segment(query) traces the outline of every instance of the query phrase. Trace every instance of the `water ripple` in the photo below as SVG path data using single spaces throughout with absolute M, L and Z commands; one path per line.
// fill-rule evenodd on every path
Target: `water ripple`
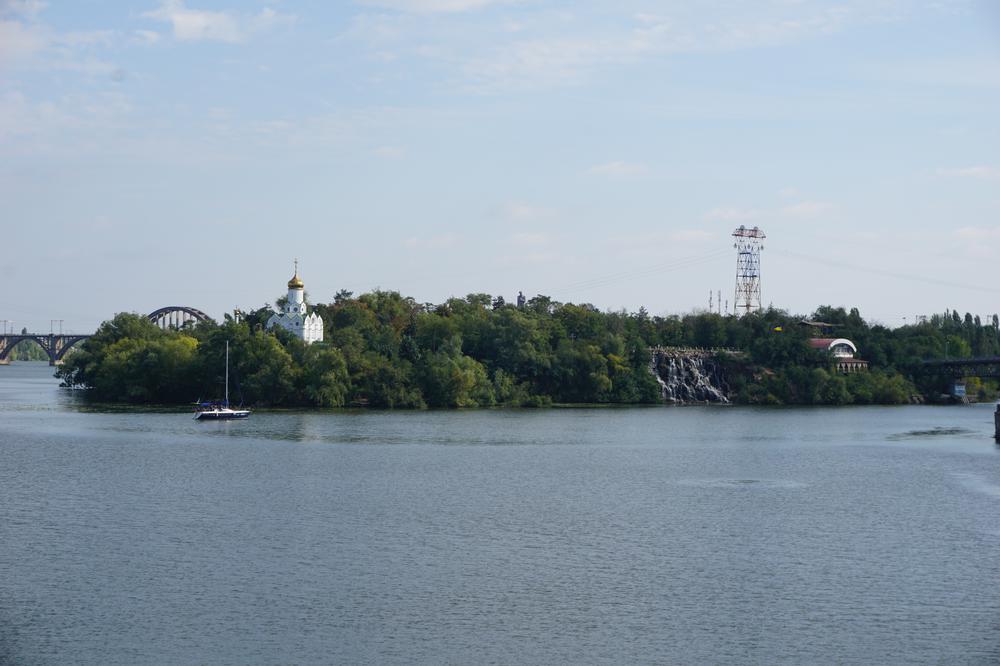
M 794 489 L 807 488 L 808 484 L 792 480 L 776 479 L 682 479 L 677 481 L 677 485 L 692 487 L 709 488 L 734 488 L 787 489 Z

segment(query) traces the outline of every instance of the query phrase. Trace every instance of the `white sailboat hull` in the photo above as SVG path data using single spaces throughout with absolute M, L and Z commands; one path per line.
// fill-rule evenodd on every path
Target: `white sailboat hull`
M 199 411 L 195 416 L 195 420 L 227 420 L 247 418 L 250 414 L 250 410 L 236 410 L 225 408 L 217 409 Z

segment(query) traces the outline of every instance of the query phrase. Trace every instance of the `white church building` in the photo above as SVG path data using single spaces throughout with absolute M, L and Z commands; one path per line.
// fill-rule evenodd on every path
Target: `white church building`
M 321 317 L 314 312 L 307 314 L 308 307 L 305 301 L 304 288 L 304 283 L 298 275 L 296 260 L 295 273 L 288 283 L 287 301 L 282 310 L 272 315 L 266 324 L 268 329 L 278 326 L 290 332 L 308 344 L 324 340 L 324 325 Z

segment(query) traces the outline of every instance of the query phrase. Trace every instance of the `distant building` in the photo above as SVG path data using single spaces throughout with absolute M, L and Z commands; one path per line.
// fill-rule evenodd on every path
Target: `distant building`
M 856 358 L 857 348 L 853 342 L 844 338 L 813 338 L 808 341 L 812 348 L 826 351 L 830 353 L 834 360 L 835 367 L 838 372 L 847 373 L 866 371 L 869 365 L 868 361 Z
M 267 328 L 281 327 L 309 344 L 324 340 L 324 326 L 321 317 L 314 312 L 307 314 L 308 309 L 304 295 L 304 284 L 297 272 L 297 260 L 296 262 L 295 272 L 287 285 L 288 289 L 287 300 L 281 312 L 277 312 L 270 317 L 267 323 Z

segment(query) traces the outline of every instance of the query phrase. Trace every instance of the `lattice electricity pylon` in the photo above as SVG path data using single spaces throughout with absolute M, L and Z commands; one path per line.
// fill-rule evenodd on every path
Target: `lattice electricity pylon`
M 736 313 L 744 315 L 761 309 L 760 258 L 760 252 L 763 248 L 761 241 L 766 237 L 763 231 L 757 227 L 747 228 L 742 225 L 731 234 L 736 240 L 734 246 L 737 250 L 737 267 L 734 309 Z

